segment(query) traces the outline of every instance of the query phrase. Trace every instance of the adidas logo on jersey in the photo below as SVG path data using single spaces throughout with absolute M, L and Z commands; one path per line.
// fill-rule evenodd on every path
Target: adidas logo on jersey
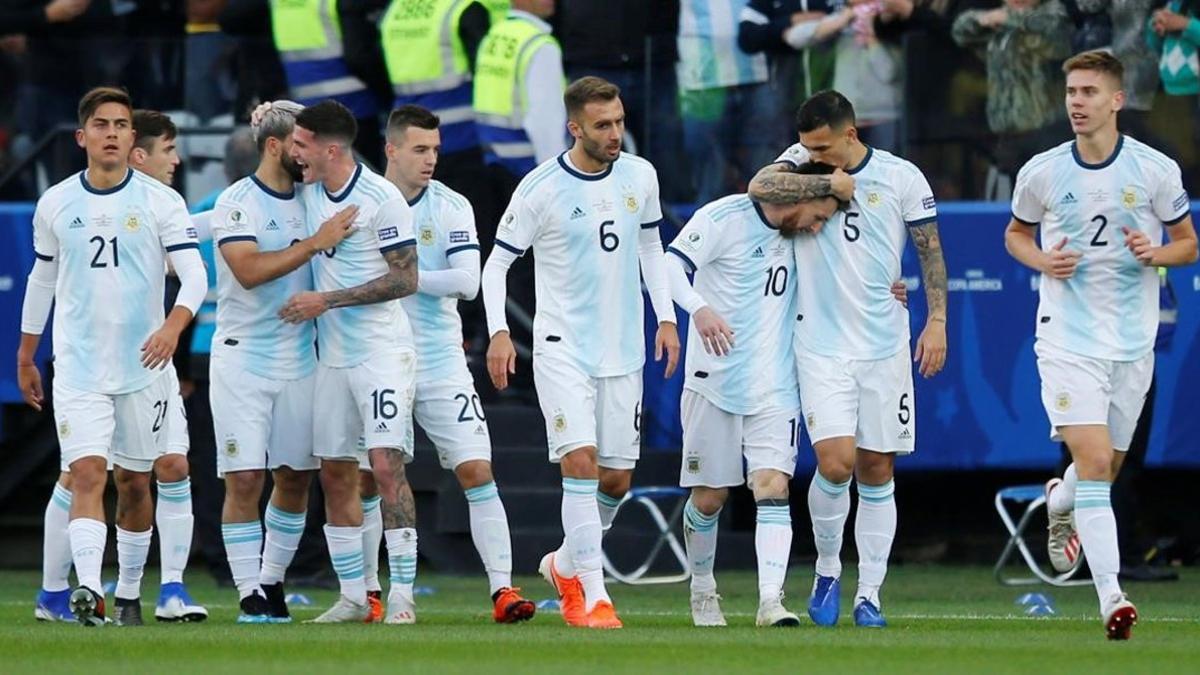
M 268 231 L 277 231 L 281 229 L 274 219 L 271 219 L 265 228 Z
M 908 428 L 904 428 L 901 432 L 898 437 L 901 440 L 910 440 L 912 437 L 912 435 Z
M 389 429 L 385 422 L 381 421 L 375 428 L 375 432 L 378 433 L 388 432 Z
M 572 209 L 570 218 L 573 220 L 581 218 L 586 217 L 586 213 L 579 207 L 577 206 Z
M 751 258 L 755 259 L 759 259 L 764 257 L 764 253 L 762 247 L 760 246 L 755 249 L 751 255 Z
M 486 431 L 482 425 L 477 425 L 476 429 L 474 432 L 475 435 L 486 435 Z
M 1076 204 L 1077 200 L 1073 193 L 1069 192 L 1063 197 L 1060 203 L 1064 205 Z
M 80 217 L 76 217 L 69 223 L 69 229 L 76 229 L 85 227 L 84 221 Z

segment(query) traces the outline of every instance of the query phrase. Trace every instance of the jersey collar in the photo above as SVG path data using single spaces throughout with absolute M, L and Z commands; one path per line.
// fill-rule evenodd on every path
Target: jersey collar
M 873 148 L 868 145 L 866 146 L 867 152 L 862 161 L 856 166 L 846 171 L 846 173 L 853 175 L 863 170 L 871 159 L 873 155 Z
M 1119 134 L 1117 142 L 1111 155 L 1106 159 L 1100 163 L 1092 164 L 1085 162 L 1079 154 L 1077 141 L 1073 141 L 1071 147 L 1072 155 L 1076 163 L 1082 168 L 1089 170 L 1099 170 L 1107 167 L 1113 163 L 1117 158 L 1123 146 L 1124 138 L 1124 134 Z
M 133 176 L 133 169 L 128 167 L 127 173 L 123 180 L 116 185 L 110 188 L 102 189 L 96 188 L 89 184 L 86 177 L 86 170 L 80 172 L 79 176 L 81 184 L 87 192 L 97 195 L 107 195 L 115 193 L 121 190 L 129 183 Z
M 411 200 L 406 200 L 409 206 L 413 207 L 419 203 L 424 197 L 428 191 L 428 186 L 426 186 Z
M 763 211 L 760 204 L 752 200 L 750 200 L 755 211 L 762 222 L 765 226 L 772 230 L 778 230 L 779 228 L 770 223 L 770 222 Z
M 605 170 L 596 174 L 588 174 L 580 172 L 571 166 L 566 160 L 566 151 L 558 156 L 557 160 L 560 166 L 569 174 L 579 179 L 586 181 L 597 181 L 606 178 L 612 171 L 614 163 L 609 163 Z
M 265 184 L 253 174 L 249 175 L 254 184 L 258 186 L 265 193 L 270 196 L 280 200 L 291 200 L 295 195 L 295 188 L 286 193 L 278 192 L 272 189 Z
M 355 170 L 347 184 L 341 191 L 339 195 L 335 196 L 322 186 L 328 198 L 335 203 L 341 202 L 349 196 L 361 174 L 363 167 L 361 163 L 356 163 Z

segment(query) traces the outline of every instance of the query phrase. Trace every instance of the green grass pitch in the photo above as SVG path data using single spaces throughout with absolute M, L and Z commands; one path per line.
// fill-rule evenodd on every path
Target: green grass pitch
M 687 585 L 629 587 L 613 583 L 609 586 L 626 628 L 607 632 L 566 628 L 555 610 L 542 611 L 531 623 L 512 626 L 492 625 L 484 578 L 420 574 L 417 585 L 435 588 L 435 594 L 419 597 L 417 626 L 236 625 L 236 591 L 218 588 L 197 572 L 188 581 L 194 597 L 210 606 L 211 618 L 203 624 L 87 629 L 74 625 L 36 624 L 31 609 L 40 576 L 31 572 L 0 573 L 0 673 L 205 673 L 339 673 L 343 675 L 409 672 L 454 673 L 691 673 L 990 673 L 1200 673 L 1200 574 L 1185 568 L 1180 583 L 1130 584 L 1125 587 L 1142 615 L 1131 642 L 1105 641 L 1092 587 L 1057 589 L 1045 587 L 1007 588 L 997 585 L 986 568 L 906 565 L 892 568 L 882 597 L 890 627 L 880 630 L 857 629 L 848 615 L 854 568 L 847 569 L 842 620 L 835 629 L 816 628 L 804 616 L 810 570 L 797 567 L 790 572 L 788 604 L 805 622 L 797 629 L 760 629 L 753 626 L 757 590 L 752 572 L 718 574 L 728 629 L 698 629 L 690 626 Z M 1029 618 L 1014 600 L 1028 590 L 1051 594 L 1059 614 L 1052 618 Z M 292 589 L 308 594 L 314 606 L 293 609 L 297 619 L 311 618 L 333 600 L 333 592 Z M 550 594 L 539 578 L 518 579 L 529 597 L 542 600 Z M 146 572 L 144 613 L 152 618 L 157 574 Z

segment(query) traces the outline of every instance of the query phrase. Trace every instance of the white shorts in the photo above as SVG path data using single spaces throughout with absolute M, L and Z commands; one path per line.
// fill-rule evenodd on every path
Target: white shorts
M 249 372 L 213 354 L 210 366 L 210 397 L 217 452 L 217 473 L 220 478 L 228 472 L 275 469 L 286 466 L 298 471 L 319 469 L 319 461 L 313 454 L 313 403 L 315 374 L 296 380 L 272 380 Z
M 111 395 L 78 390 L 58 383 L 53 384 L 54 412 L 61 451 L 61 465 L 64 470 L 81 458 L 94 456 L 106 458 L 112 465 L 136 472 L 150 472 L 154 462 L 166 449 L 171 402 L 169 379 L 164 373 L 141 390 L 125 394 Z
M 796 358 L 802 410 L 811 443 L 837 437 L 854 437 L 858 448 L 889 454 L 911 454 L 915 448 L 915 406 L 913 392 L 912 367 L 908 350 L 902 350 L 890 357 L 878 360 L 855 360 L 817 355 L 799 350 Z
M 699 393 L 685 389 L 681 398 L 681 411 L 683 430 L 683 455 L 680 472 L 680 486 L 687 488 L 700 486 L 715 488 L 738 486 L 744 484 L 744 476 L 763 469 L 778 471 L 792 477 L 796 465 L 799 411 L 779 409 L 752 415 L 738 415 L 719 408 Z M 745 469 L 743 473 L 743 456 L 745 460 Z
M 391 448 L 405 453 L 407 462 L 413 458 L 412 410 L 415 391 L 415 355 L 411 350 L 374 354 L 361 364 L 346 368 L 333 368 L 319 363 L 315 380 L 313 431 L 313 453 L 317 458 L 358 461 L 362 467 L 369 468 L 368 449 Z
M 1083 356 L 1039 340 L 1034 345 L 1041 382 L 1041 399 L 1051 424 L 1050 437 L 1052 441 L 1062 441 L 1057 427 L 1081 425 L 1107 425 L 1114 450 L 1123 452 L 1128 450 L 1152 380 L 1154 368 L 1154 354 L 1152 350 L 1136 361 L 1113 361 Z
M 165 453 L 187 455 L 190 447 L 187 417 L 181 392 L 180 382 L 174 365 L 167 368 L 171 395 L 171 406 L 168 430 L 168 438 Z
M 593 378 L 571 361 L 553 354 L 540 353 L 534 355 L 533 366 L 535 386 L 546 425 L 550 461 L 557 464 L 564 455 L 576 449 L 589 446 L 597 447 L 598 466 L 610 469 L 632 470 L 640 456 L 640 417 L 643 385 L 641 369 L 622 376 Z
M 442 468 L 451 470 L 468 461 L 491 461 L 491 442 L 486 416 L 475 388 L 473 379 L 464 364 L 462 371 L 452 378 L 417 384 L 413 411 L 416 423 L 422 428 L 434 445 Z

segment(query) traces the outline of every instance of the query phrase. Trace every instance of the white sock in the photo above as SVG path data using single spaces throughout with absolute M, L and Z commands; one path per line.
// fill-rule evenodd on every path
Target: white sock
M 417 532 L 414 528 L 398 528 L 383 531 L 387 544 L 389 567 L 389 596 L 398 591 L 405 593 L 408 598 L 413 598 L 413 586 L 416 578 L 418 545 Z
M 1051 492 L 1046 506 L 1050 512 L 1057 514 L 1068 513 L 1075 508 L 1076 495 L 1078 480 L 1076 468 L 1073 462 L 1067 468 L 1064 473 L 1061 484 Z
M 692 574 L 691 583 L 692 594 L 716 592 L 716 584 L 713 570 L 717 545 L 720 510 L 710 515 L 705 515 L 697 509 L 690 498 L 685 504 L 683 516 L 685 544 L 690 569 Z
M 161 574 L 161 584 L 182 583 L 183 575 L 189 559 L 192 542 L 194 521 L 189 477 L 180 481 L 172 483 L 157 482 L 158 496 L 156 511 L 156 524 L 159 534 Z
M 331 561 L 340 584 L 341 595 L 358 604 L 365 605 L 367 600 L 364 578 L 362 526 L 333 526 L 326 524 L 324 530 Z
M 260 583 L 260 555 L 263 548 L 263 534 L 261 521 L 255 521 L 240 523 L 223 523 L 221 530 L 232 577 L 239 593 L 239 599 L 247 597 L 257 591 L 262 595 Z
M 79 585 L 99 593 L 103 593 L 103 586 L 101 580 L 101 570 L 106 542 L 107 532 L 106 524 L 102 521 L 88 518 L 75 518 L 69 522 L 68 531 L 74 565 Z
M 598 510 L 602 529 L 602 533 L 606 534 L 611 528 L 613 521 L 624 498 L 613 497 L 608 495 L 603 492 L 598 490 L 596 494 Z
M 1075 519 L 1083 550 L 1086 556 L 1100 602 L 1102 612 L 1111 595 L 1121 593 L 1118 577 L 1120 561 L 1116 523 L 1110 500 L 1111 483 L 1104 481 L 1078 481 L 1075 502 Z
M 884 484 L 877 486 L 858 484 L 858 508 L 855 526 L 855 537 L 859 558 L 859 577 L 856 598 L 868 599 L 877 607 L 881 607 L 879 592 L 886 576 L 889 557 L 897 526 L 897 514 L 894 496 L 895 488 L 893 479 Z
M 849 479 L 842 483 L 835 483 L 823 477 L 818 471 L 814 473 L 808 492 L 808 502 L 817 553 L 816 572 L 818 576 L 840 578 L 842 570 L 840 559 L 845 524 L 850 511 Z
M 261 571 L 259 573 L 259 583 L 263 585 L 273 585 L 283 582 L 288 568 L 293 559 L 305 529 L 306 512 L 293 513 L 282 510 L 268 503 L 265 514 L 266 536 L 263 548 Z
M 756 521 L 755 544 L 758 574 L 759 598 L 760 603 L 778 601 L 784 585 L 793 534 L 789 507 L 786 499 L 768 499 L 756 502 Z
M 377 495 L 362 499 L 363 519 L 364 580 L 368 591 L 381 591 L 382 587 L 379 580 L 379 557 L 383 533 L 383 525 L 381 507 L 381 497 Z
M 69 589 L 69 578 L 72 561 L 71 547 L 67 531 L 69 523 L 69 514 L 72 496 L 68 489 L 56 482 L 50 499 L 47 504 L 44 516 L 42 577 L 42 590 L 53 592 Z
M 118 563 L 119 567 L 118 580 L 114 594 L 116 598 L 130 600 L 140 598 L 140 587 L 151 544 L 152 529 L 141 532 L 127 531 L 117 525 L 116 532 Z
M 468 503 L 471 532 L 474 543 L 488 576 L 489 582 L 490 594 L 495 594 L 499 589 L 512 586 L 511 575 L 512 567 L 511 540 L 506 513 L 495 482 L 464 490 Z
M 597 502 L 598 481 L 594 479 L 582 479 L 563 477 L 563 492 L 561 515 L 566 543 L 570 552 L 570 559 L 583 586 L 586 602 L 585 610 L 590 612 L 598 601 L 611 601 L 604 585 L 602 557 L 602 528 Z M 562 568 L 556 565 L 562 574 Z

